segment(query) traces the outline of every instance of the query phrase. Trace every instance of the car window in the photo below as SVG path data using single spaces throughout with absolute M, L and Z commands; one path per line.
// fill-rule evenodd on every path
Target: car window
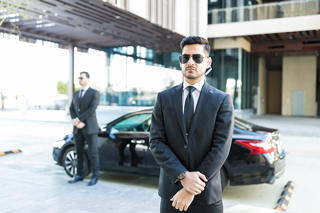
M 255 126 L 255 125 L 251 123 L 241 119 L 237 118 L 236 117 L 234 121 L 234 125 L 237 129 L 238 128 L 242 130 L 252 130 L 252 127 Z
M 149 130 L 151 123 L 151 113 L 147 113 L 145 114 L 140 114 L 129 117 L 117 123 L 112 126 L 110 132 L 114 134 L 115 133 L 123 131 L 141 131 L 145 132 L 149 131 Z

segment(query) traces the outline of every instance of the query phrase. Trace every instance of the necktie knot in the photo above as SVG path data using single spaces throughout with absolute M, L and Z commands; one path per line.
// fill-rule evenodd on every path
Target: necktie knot
M 194 92 L 196 88 L 192 86 L 188 86 L 187 88 L 190 94 L 191 93 L 192 94 Z

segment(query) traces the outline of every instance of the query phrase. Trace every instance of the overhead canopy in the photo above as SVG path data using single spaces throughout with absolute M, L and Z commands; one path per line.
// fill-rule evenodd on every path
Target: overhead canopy
M 309 30 L 305 31 L 293 32 L 281 33 L 277 33 L 256 35 L 244 36 L 251 44 L 251 52 L 263 56 L 270 56 L 293 55 L 319 55 L 320 47 L 320 30 Z
M 61 44 L 66 44 L 73 43 L 76 47 L 102 49 L 103 47 L 133 45 L 138 45 L 161 52 L 168 52 L 179 51 L 179 44 L 184 37 L 180 35 L 153 23 L 141 17 L 100 0 L 26 0 L 27 5 L 19 5 L 19 8 L 14 11 L 11 16 L 6 18 L 0 29 L 3 32 L 12 32 L 12 24 L 17 25 L 22 37 L 40 39 L 55 42 Z M 0 16 L 5 14 L 0 11 Z

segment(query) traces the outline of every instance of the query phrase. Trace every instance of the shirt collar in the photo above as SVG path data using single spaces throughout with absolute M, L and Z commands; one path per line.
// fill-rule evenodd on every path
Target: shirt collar
M 86 91 L 87 91 L 90 86 L 88 85 L 85 87 L 80 89 Z
M 184 80 L 183 85 L 183 89 L 185 89 L 189 86 L 193 86 L 194 87 L 199 91 L 201 91 L 201 90 L 203 86 L 205 81 L 204 78 L 197 83 L 193 85 L 190 84 Z

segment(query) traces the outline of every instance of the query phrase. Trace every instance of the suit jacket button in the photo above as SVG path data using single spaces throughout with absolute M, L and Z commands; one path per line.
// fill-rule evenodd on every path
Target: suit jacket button
M 80 109 L 77 110 L 80 111 Z
M 189 147 L 186 145 L 184 145 L 184 148 L 187 149 Z

